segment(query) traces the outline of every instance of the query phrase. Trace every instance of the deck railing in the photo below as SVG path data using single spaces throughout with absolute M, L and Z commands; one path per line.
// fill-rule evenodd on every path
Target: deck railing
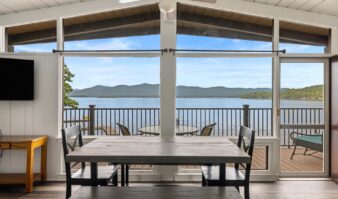
M 251 108 L 246 104 L 241 108 L 176 108 L 176 114 L 179 125 L 190 125 L 195 126 L 201 129 L 206 125 L 212 123 L 216 123 L 215 129 L 212 133 L 212 136 L 237 136 L 241 124 L 247 125 L 256 130 L 256 135 L 260 137 L 265 136 L 273 136 L 272 125 L 272 108 Z M 64 108 L 64 128 L 79 123 L 84 134 L 89 135 L 120 135 L 116 123 L 121 123 L 127 126 L 132 134 L 138 134 L 138 129 L 145 126 L 160 125 L 160 112 L 159 108 L 96 108 L 93 104 L 86 108 Z M 292 145 L 292 140 L 288 137 L 291 132 L 296 131 L 308 134 L 323 133 L 324 115 L 324 110 L 321 108 L 283 108 L 280 110 L 281 122 L 281 145 L 286 146 Z M 304 125 L 317 125 L 316 128 L 305 128 L 301 129 L 292 126 L 301 124 Z

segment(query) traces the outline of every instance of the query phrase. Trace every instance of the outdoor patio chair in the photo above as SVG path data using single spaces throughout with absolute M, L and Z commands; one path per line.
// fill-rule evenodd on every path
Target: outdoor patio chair
M 214 124 L 211 124 L 204 126 L 202 130 L 201 131 L 200 136 L 210 136 L 213 130 L 216 125 L 216 123 L 212 123 Z
M 74 185 L 91 186 L 91 178 L 90 169 L 83 161 L 81 164 L 81 169 L 72 174 L 71 171 L 71 163 L 65 161 L 66 179 L 66 198 L 69 198 L 71 195 L 71 186 Z M 70 151 L 74 151 L 77 146 L 82 148 L 83 143 L 81 131 L 79 124 L 68 128 L 62 129 L 62 140 L 64 155 L 64 159 Z M 112 166 L 98 166 L 98 184 L 101 186 L 107 186 L 110 181 L 112 181 L 113 185 L 118 186 L 118 166 L 110 165 Z
M 292 132 L 290 135 L 290 137 L 292 140 L 294 144 L 294 148 L 290 158 L 292 160 L 294 155 L 298 154 L 296 151 L 297 146 L 300 146 L 305 148 L 303 155 L 307 155 L 319 158 L 318 157 L 313 155 L 314 154 L 318 152 L 323 152 L 323 135 L 321 134 L 316 134 L 310 135 L 296 132 Z M 310 149 L 314 151 L 315 152 L 309 153 L 306 152 Z
M 232 167 L 226 167 L 226 177 L 224 182 L 220 181 L 219 176 L 219 166 L 201 166 L 202 172 L 202 186 L 232 186 L 236 187 L 239 192 L 239 186 L 244 186 L 244 193 L 245 199 L 250 199 L 249 192 L 249 187 L 251 167 L 251 160 L 250 163 L 242 164 L 237 163 Z M 243 149 L 250 156 L 252 161 L 255 138 L 255 131 L 247 127 L 241 126 L 237 144 L 238 147 Z M 241 166 L 244 170 L 244 175 L 240 169 Z
M 119 123 L 115 123 L 117 124 L 119 128 L 122 133 L 123 136 L 131 136 L 131 134 L 128 128 L 125 126 Z

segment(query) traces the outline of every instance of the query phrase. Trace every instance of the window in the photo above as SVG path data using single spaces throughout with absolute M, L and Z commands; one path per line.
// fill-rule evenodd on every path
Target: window
M 272 136 L 272 58 L 177 58 L 177 81 L 176 98 L 177 116 L 180 125 L 188 125 L 196 126 L 201 130 L 206 124 L 217 123 L 211 136 L 238 136 L 239 128 L 243 123 L 243 117 L 249 117 L 250 126 L 256 130 L 257 136 Z M 248 105 L 247 110 L 243 105 Z

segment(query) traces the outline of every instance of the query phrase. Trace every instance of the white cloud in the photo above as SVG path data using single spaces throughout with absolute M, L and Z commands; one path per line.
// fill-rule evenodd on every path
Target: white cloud
M 139 44 L 129 41 L 126 39 L 117 38 L 115 39 L 107 39 L 100 41 L 101 40 L 91 41 L 90 40 L 84 41 L 79 41 L 66 43 L 66 48 L 70 50 L 127 50 L 134 49 L 140 46 Z

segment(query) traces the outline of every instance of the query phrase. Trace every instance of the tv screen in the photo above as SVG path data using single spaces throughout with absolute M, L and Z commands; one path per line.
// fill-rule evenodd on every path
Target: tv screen
M 35 61 L 31 60 L 11 59 L 5 58 L 0 58 L 0 100 L 34 100 L 34 62 Z

